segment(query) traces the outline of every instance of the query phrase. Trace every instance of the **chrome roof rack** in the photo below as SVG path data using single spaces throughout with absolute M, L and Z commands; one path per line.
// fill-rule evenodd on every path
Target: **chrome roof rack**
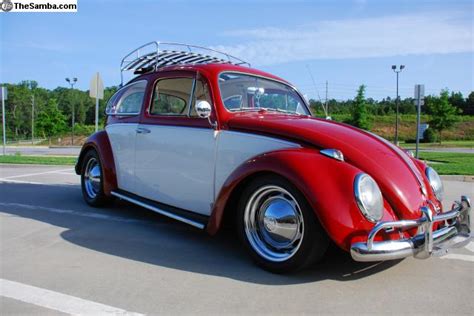
M 123 75 L 124 71 L 134 71 L 134 74 L 140 74 L 152 71 L 156 71 L 160 68 L 165 66 L 187 64 L 199 64 L 218 63 L 238 65 L 246 65 L 250 68 L 250 63 L 246 62 L 241 59 L 226 53 L 204 47 L 193 45 L 178 43 L 152 41 L 141 46 L 135 49 L 124 57 L 121 62 L 120 68 L 121 76 L 121 87 L 123 84 Z

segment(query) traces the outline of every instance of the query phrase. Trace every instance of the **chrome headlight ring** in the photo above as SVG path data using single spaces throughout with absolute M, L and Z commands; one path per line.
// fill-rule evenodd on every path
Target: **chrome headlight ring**
M 437 199 L 441 202 L 444 198 L 444 189 L 442 181 L 440 177 L 436 171 L 432 168 L 428 166 L 425 170 L 425 173 L 427 177 L 431 187 Z
M 363 173 L 359 173 L 355 178 L 354 183 L 354 193 L 357 204 L 360 210 L 367 220 L 375 223 L 381 220 L 383 216 L 383 197 L 381 192 L 377 184 L 374 179 L 367 174 Z

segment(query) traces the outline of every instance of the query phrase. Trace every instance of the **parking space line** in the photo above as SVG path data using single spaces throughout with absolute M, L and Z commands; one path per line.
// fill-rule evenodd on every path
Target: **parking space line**
M 77 297 L 29 285 L 3 279 L 0 279 L 0 296 L 6 297 L 54 310 L 73 315 L 144 315 L 137 313 L 131 312 L 111 306 L 87 300 Z
M 35 182 L 29 181 L 15 180 L 0 178 L 0 182 L 9 183 L 19 183 L 28 184 L 32 184 L 41 185 L 46 183 Z
M 10 176 L 2 178 L 3 179 L 11 179 L 25 177 L 42 175 L 47 174 L 63 172 L 67 171 L 71 171 L 71 168 L 67 168 L 69 169 L 63 169 L 55 170 L 44 172 L 34 173 L 17 175 L 13 176 Z
M 62 209 L 47 207 L 26 204 L 14 203 L 8 203 L 0 202 L 0 208 L 4 207 L 5 208 L 14 207 L 37 211 L 44 211 L 61 214 L 65 214 L 78 216 L 91 218 L 98 219 L 109 220 L 121 222 L 134 223 L 150 223 L 147 221 L 136 219 L 132 219 L 126 218 L 110 215 L 100 213 L 90 212 L 82 212 L 75 210 L 66 209 Z
M 439 258 L 444 259 L 452 259 L 466 261 L 470 262 L 474 262 L 474 256 L 470 255 L 456 254 L 448 254 Z

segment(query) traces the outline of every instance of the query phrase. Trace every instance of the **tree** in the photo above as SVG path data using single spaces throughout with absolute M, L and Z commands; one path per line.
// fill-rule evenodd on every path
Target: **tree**
M 368 130 L 370 127 L 368 119 L 367 108 L 365 97 L 365 85 L 361 85 L 358 90 L 357 95 L 354 101 L 352 108 L 352 118 L 351 123 L 355 126 L 364 129 Z
M 38 130 L 38 132 L 43 134 L 51 143 L 51 137 L 57 135 L 65 130 L 66 126 L 65 120 L 65 116 L 59 111 L 57 101 L 54 99 L 49 99 L 49 100 L 40 113 L 38 114 L 36 126 Z
M 462 93 L 460 92 L 451 92 L 451 94 L 449 98 L 449 103 L 453 106 L 461 110 L 460 112 L 462 113 L 465 109 L 467 104 L 467 100 L 464 98 Z
M 463 108 L 463 114 L 468 115 L 474 115 L 474 91 L 471 91 L 467 99 L 466 100 L 466 106 L 464 110 Z
M 448 90 L 442 90 L 439 98 L 431 98 L 427 104 L 426 104 L 430 114 L 431 114 L 431 118 L 429 122 L 431 128 L 437 131 L 439 135 L 439 141 L 441 144 L 442 136 L 442 131 L 451 128 L 458 120 L 457 115 L 460 110 L 453 106 L 449 102 L 449 94 Z

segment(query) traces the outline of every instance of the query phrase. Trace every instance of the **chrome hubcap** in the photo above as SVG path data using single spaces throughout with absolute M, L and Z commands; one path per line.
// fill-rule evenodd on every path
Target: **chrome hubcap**
M 296 200 L 289 192 L 282 188 L 277 186 L 269 185 L 261 188 L 254 193 L 250 198 L 246 206 L 244 217 L 245 233 L 253 249 L 261 256 L 269 261 L 278 262 L 287 260 L 295 254 L 301 245 L 304 231 L 304 223 L 301 210 Z
M 85 168 L 84 179 L 85 188 L 88 196 L 92 199 L 94 199 L 100 191 L 101 187 L 101 171 L 99 163 L 96 158 L 91 158 L 87 163 Z

